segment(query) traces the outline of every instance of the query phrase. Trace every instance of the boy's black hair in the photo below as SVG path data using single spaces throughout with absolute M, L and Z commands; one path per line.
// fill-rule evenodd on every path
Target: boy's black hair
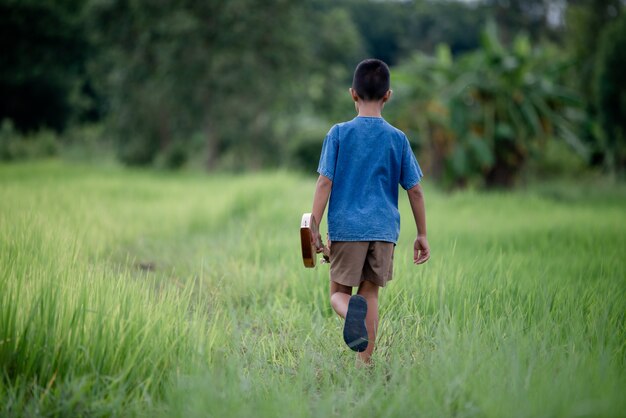
M 354 73 L 352 87 L 360 98 L 365 101 L 376 101 L 382 99 L 390 87 L 390 72 L 386 63 L 378 59 L 366 59 L 358 64 Z

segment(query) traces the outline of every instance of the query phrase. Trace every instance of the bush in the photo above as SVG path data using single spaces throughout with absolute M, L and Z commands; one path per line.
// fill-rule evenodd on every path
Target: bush
M 155 162 L 156 166 L 167 169 L 178 169 L 182 167 L 187 163 L 189 156 L 185 144 L 181 141 L 175 141 L 164 150 L 157 155 Z
M 405 131 L 417 130 L 420 138 L 429 138 L 425 152 L 430 173 L 446 187 L 482 186 L 491 187 L 512 187 L 517 184 L 533 152 L 542 149 L 547 141 L 557 137 L 586 159 L 588 151 L 576 134 L 581 102 L 577 94 L 559 84 L 564 62 L 557 50 L 548 46 L 534 49 L 526 36 L 518 35 L 509 47 L 501 43 L 494 25 L 488 25 L 483 33 L 482 48 L 454 59 L 448 46 L 439 46 L 435 56 L 417 54 L 394 71 L 394 78 L 404 98 L 400 105 L 404 110 L 394 122 Z
M 315 172 L 318 165 L 323 141 L 332 124 L 323 121 L 312 117 L 301 117 L 290 127 L 285 137 L 288 138 L 287 153 L 288 165 L 306 172 Z
M 549 140 L 542 149 L 533 154 L 526 168 L 526 172 L 530 177 L 542 181 L 546 179 L 557 178 L 579 178 L 581 173 L 589 172 L 590 168 L 585 160 L 562 141 L 553 140 Z
M 13 161 L 17 160 L 47 157 L 53 156 L 58 154 L 60 146 L 58 136 L 52 131 L 47 129 L 43 129 L 30 134 L 23 134 L 15 130 L 14 126 L 10 120 L 4 120 L 0 128 L 0 161 Z
M 60 156 L 67 160 L 81 162 L 112 162 L 116 161 L 115 149 L 111 139 L 103 123 L 92 123 L 88 124 L 73 125 L 62 134 L 61 142 Z

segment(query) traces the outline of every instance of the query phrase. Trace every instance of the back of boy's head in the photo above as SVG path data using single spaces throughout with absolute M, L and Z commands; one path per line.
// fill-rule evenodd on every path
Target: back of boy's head
M 356 92 L 360 99 L 367 101 L 376 101 L 382 99 L 390 87 L 390 72 L 387 64 L 380 60 L 376 59 L 366 59 L 358 64 L 354 73 L 352 87 Z

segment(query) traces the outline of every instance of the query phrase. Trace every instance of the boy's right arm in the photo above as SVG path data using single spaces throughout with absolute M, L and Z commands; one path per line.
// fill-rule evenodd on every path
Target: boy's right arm
M 430 258 L 430 250 L 426 234 L 426 224 L 424 198 L 423 191 L 419 183 L 407 191 L 408 196 L 414 217 L 417 229 L 417 237 L 414 243 L 414 264 L 423 264 Z
M 331 191 L 333 182 L 327 177 L 323 175 L 320 175 L 317 181 L 314 197 L 312 212 L 313 216 L 318 224 L 318 230 L 321 223 L 322 219 Z M 321 236 L 318 231 L 318 236 L 316 239 L 316 245 L 321 242 Z M 322 248 L 318 247 L 316 251 L 321 252 Z

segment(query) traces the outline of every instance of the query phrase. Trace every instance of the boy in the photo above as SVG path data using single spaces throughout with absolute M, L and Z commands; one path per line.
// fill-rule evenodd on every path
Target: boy
M 378 290 L 392 279 L 393 254 L 400 230 L 400 217 L 398 209 L 398 183 L 407 191 L 417 229 L 417 236 L 414 242 L 414 264 L 421 264 L 429 260 L 429 246 L 426 236 L 424 200 L 420 183 L 422 173 L 404 133 L 387 123 L 381 116 L 382 109 L 391 96 L 389 69 L 385 63 L 376 59 L 367 59 L 357 65 L 350 90 L 358 116 L 350 121 L 333 126 L 324 140 L 318 170 L 319 176 L 315 191 L 312 214 L 320 223 L 330 196 L 328 221 L 330 256 L 330 301 L 334 310 L 344 319 L 344 340 L 351 349 L 358 352 L 360 360 L 368 364 L 373 353 L 378 321 Z M 357 294 L 352 295 L 352 287 L 358 287 Z

